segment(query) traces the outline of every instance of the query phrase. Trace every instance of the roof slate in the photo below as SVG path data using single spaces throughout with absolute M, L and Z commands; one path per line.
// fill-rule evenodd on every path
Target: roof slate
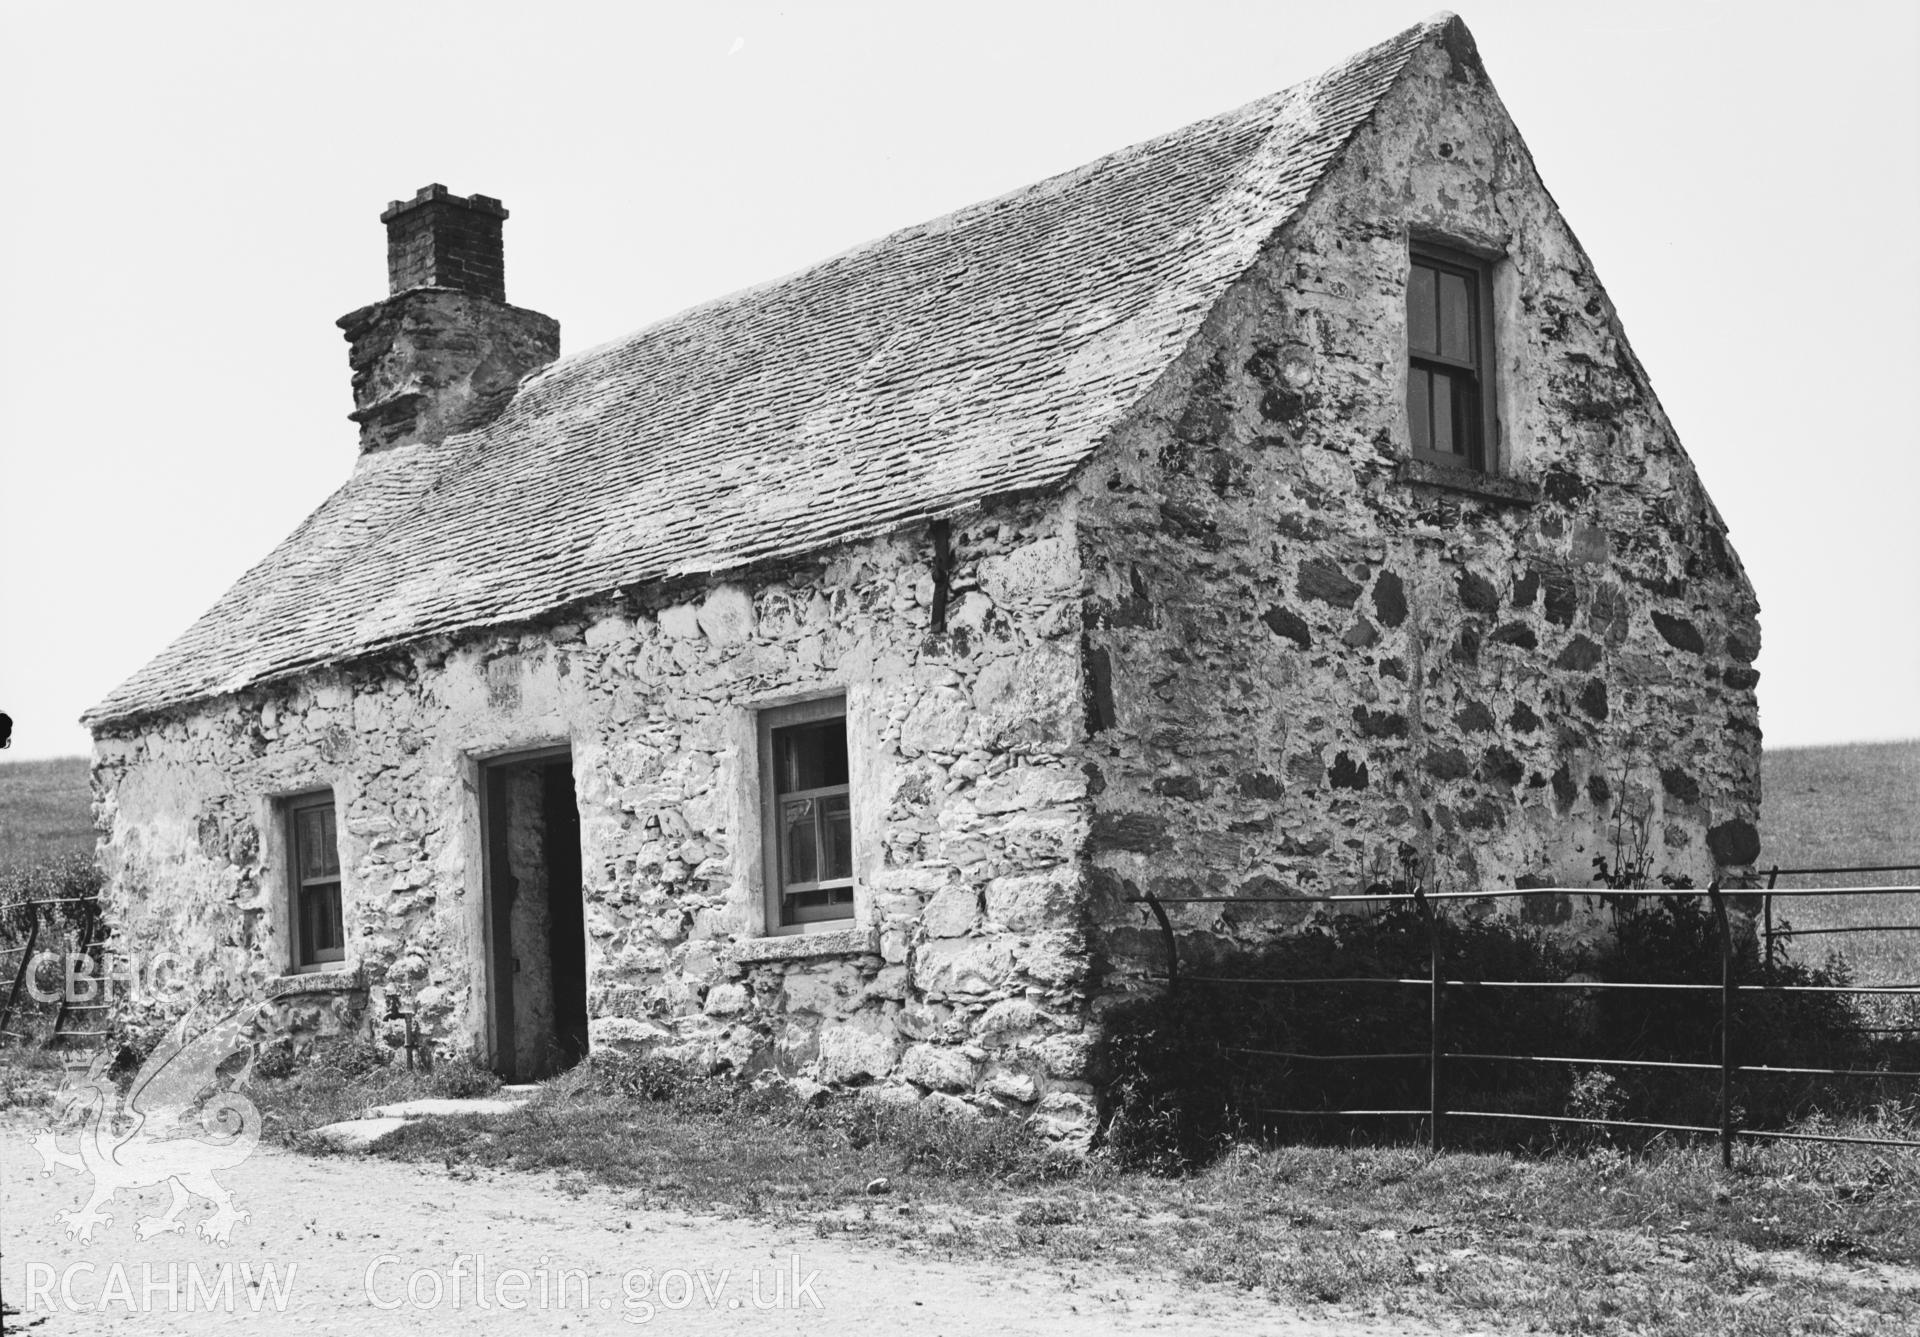
M 535 617 L 569 603 L 660 578 L 727 571 L 937 517 L 990 497 L 1062 483 L 1178 357 L 1214 304 L 1298 208 L 1425 39 L 1451 19 L 1443 14 L 1360 54 L 1313 80 L 1007 195 L 883 238 L 785 278 L 700 306 L 535 373 L 500 418 L 473 433 L 367 456 L 343 486 L 170 646 L 82 717 L 93 728 L 438 634 Z

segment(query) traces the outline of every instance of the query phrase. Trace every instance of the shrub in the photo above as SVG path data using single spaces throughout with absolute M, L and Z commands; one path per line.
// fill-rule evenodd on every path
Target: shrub
M 1741 1065 L 1830 1068 L 1871 1066 L 1880 1059 L 1874 1044 L 1862 1033 L 1857 1000 L 1842 994 L 1740 993 L 1735 1003 L 1732 1058 Z M 1614 933 L 1594 948 L 1588 969 L 1604 980 L 1719 985 L 1721 981 L 1719 926 L 1708 902 L 1677 897 L 1639 903 L 1617 915 Z M 1720 1056 L 1720 999 L 1707 992 L 1614 990 L 1599 995 L 1596 1027 L 1610 1057 L 1718 1064 Z M 1616 1072 L 1624 1117 L 1712 1125 L 1718 1122 L 1717 1074 L 1653 1069 L 1626 1069 Z M 1867 1088 L 1849 1088 L 1827 1078 L 1740 1074 L 1734 1093 L 1744 1126 L 1781 1128 L 1823 1103 L 1856 1106 Z M 1836 986 L 1851 982 L 1842 963 L 1808 966 L 1778 952 L 1771 966 L 1764 964 L 1756 935 L 1735 931 L 1729 972 L 1735 985 Z
M 0 950 L 25 946 L 37 913 L 41 925 L 38 950 L 56 948 L 64 935 L 83 934 L 80 941 L 94 941 L 99 915 L 98 896 L 104 881 L 92 856 L 68 853 L 19 868 L 0 869 Z M 55 902 L 36 907 L 33 902 Z M 17 964 L 9 957 L 8 966 Z
M 1399 903 L 1375 916 L 1319 914 L 1296 932 L 1257 950 L 1227 951 L 1205 961 L 1187 960 L 1176 990 L 1122 1004 L 1107 1014 L 1100 1064 L 1107 1117 L 1102 1143 L 1121 1162 L 1168 1172 L 1203 1164 L 1236 1139 L 1253 1133 L 1316 1140 L 1411 1133 L 1425 1116 L 1340 1118 L 1313 1110 L 1425 1110 L 1429 1103 L 1429 945 L 1426 926 L 1414 908 Z M 1720 998 L 1706 991 L 1544 990 L 1450 987 L 1442 995 L 1441 1038 L 1448 1053 L 1718 1063 Z M 1721 936 L 1712 908 L 1693 897 L 1672 897 L 1618 911 L 1614 933 L 1586 943 L 1505 917 L 1441 916 L 1436 924 L 1444 977 L 1469 980 L 1721 983 Z M 1491 1058 L 1455 1058 L 1442 1067 L 1442 1108 L 1717 1125 L 1718 1076 L 1711 1071 L 1526 1064 Z M 1859 1033 L 1858 1008 L 1848 995 L 1808 994 L 1739 995 L 1734 1056 L 1738 1063 L 1788 1067 L 1869 1066 L 1887 1057 Z M 1744 1074 L 1735 1093 L 1745 1127 L 1783 1127 L 1818 1106 L 1864 1108 L 1878 1094 L 1816 1077 Z M 1844 972 L 1780 959 L 1766 966 L 1753 933 L 1735 934 L 1732 974 L 1737 984 L 1844 984 Z M 1449 1142 L 1552 1142 L 1547 1126 L 1474 1120 L 1448 1125 Z M 1286 979 L 1382 977 L 1418 983 L 1286 985 Z M 1406 1057 L 1334 1062 L 1286 1056 L 1396 1054 Z M 1213 984 L 1211 976 L 1263 983 Z
M 103 884 L 99 868 L 90 855 L 71 853 L 48 858 L 27 866 L 0 870 L 0 1003 L 4 1003 L 30 939 L 34 941 L 34 953 L 59 952 L 69 943 L 92 943 L 103 937 L 98 896 Z M 23 984 L 5 1029 L 17 1035 L 29 1035 L 34 1028 L 49 1032 L 58 1004 L 37 1001 Z M 37 917 L 40 927 L 37 939 L 33 939 L 33 926 Z M 58 984 L 48 977 L 45 984 L 56 989 Z M 30 902 L 55 902 L 36 907 Z
M 73 917 L 86 902 L 83 898 L 96 898 L 104 883 L 99 868 L 92 855 L 68 853 L 20 867 L 0 869 L 0 934 L 11 940 L 24 937 L 29 925 L 25 902 L 48 900 L 68 902 L 54 909 L 55 918 L 64 920 Z
M 1163 1174 L 1177 1174 L 1211 1161 L 1246 1131 L 1242 1110 L 1252 1104 L 1224 1050 L 1224 1040 L 1242 1038 L 1224 1033 L 1219 1021 L 1212 992 L 1183 988 L 1154 998 L 1131 1001 L 1108 1012 L 1102 1037 L 1098 1070 L 1108 1075 L 1102 1089 L 1109 1115 L 1101 1136 L 1102 1147 L 1120 1164 Z

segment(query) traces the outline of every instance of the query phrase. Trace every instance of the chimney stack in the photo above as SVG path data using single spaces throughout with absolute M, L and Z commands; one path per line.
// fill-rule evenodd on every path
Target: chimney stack
M 505 301 L 502 226 L 509 213 L 498 200 L 479 194 L 464 198 L 435 183 L 421 189 L 411 201 L 395 201 L 380 215 L 388 230 L 389 298 L 350 313 L 338 322 L 348 338 L 356 409 L 349 417 L 361 426 L 361 454 L 421 442 L 437 442 L 449 435 L 481 427 L 505 409 L 521 379 L 559 356 L 559 324 L 545 315 L 511 306 Z
M 444 185 L 434 184 L 421 189 L 411 201 L 393 201 L 380 217 L 387 227 L 390 294 L 396 296 L 412 288 L 429 287 L 466 291 L 505 304 L 502 225 L 509 213 L 498 200 L 477 193 L 464 199 L 451 194 Z

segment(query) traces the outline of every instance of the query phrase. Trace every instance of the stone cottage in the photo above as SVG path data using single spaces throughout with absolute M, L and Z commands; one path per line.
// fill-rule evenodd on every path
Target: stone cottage
M 1091 1115 L 1087 1062 L 1101 1006 L 1158 966 L 1137 894 L 1264 897 L 1364 886 L 1408 856 L 1446 887 L 1584 883 L 1625 822 L 1661 869 L 1701 876 L 1756 857 L 1755 596 L 1590 264 L 1541 182 L 1460 20 L 1442 15 L 1300 86 L 560 360 L 556 322 L 505 302 L 499 202 L 431 187 L 387 210 L 391 295 L 345 318 L 362 452 L 350 478 L 208 613 L 92 711 L 98 826 L 122 943 L 199 963 L 203 1006 L 290 992 L 323 1019 L 403 1003 L 442 1044 L 473 1047 L 509 1077 L 541 1077 L 604 1045 L 1020 1112 L 1069 1133 Z M 1288 917 L 1269 904 L 1177 907 L 1185 929 L 1245 932 Z

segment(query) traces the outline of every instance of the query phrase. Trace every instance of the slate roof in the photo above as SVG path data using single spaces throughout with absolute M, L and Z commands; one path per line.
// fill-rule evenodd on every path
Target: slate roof
M 473 433 L 365 457 L 351 479 L 170 646 L 82 718 L 94 727 L 437 634 L 534 617 L 566 604 L 659 578 L 729 570 L 937 517 L 994 496 L 1063 482 L 1181 353 L 1213 305 L 1294 212 L 1399 75 L 1417 46 L 1454 18 L 1442 14 L 1286 91 L 1102 158 L 1084 167 L 852 250 L 800 273 L 700 306 L 535 373 L 497 420 Z

